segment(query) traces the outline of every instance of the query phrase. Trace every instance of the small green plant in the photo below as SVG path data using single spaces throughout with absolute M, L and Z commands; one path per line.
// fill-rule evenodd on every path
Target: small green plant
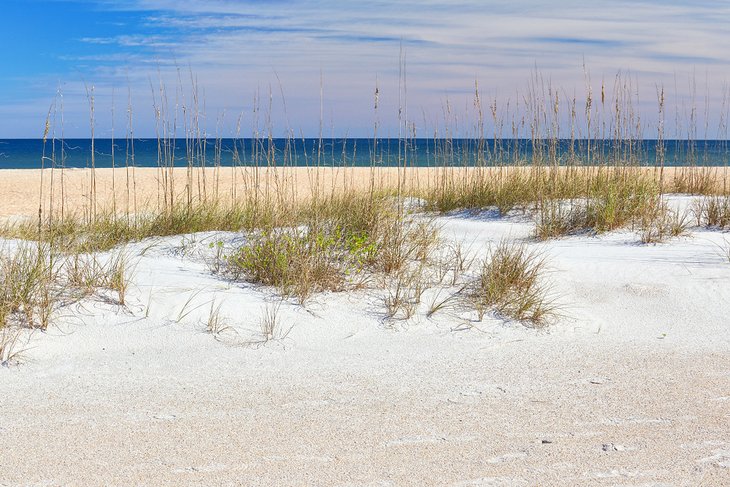
M 315 233 L 297 230 L 287 231 L 268 230 L 255 234 L 250 234 L 248 242 L 224 260 L 228 273 L 235 279 L 243 279 L 253 283 L 277 287 L 286 295 L 295 295 L 302 303 L 314 293 L 329 290 L 334 291 L 342 289 L 345 281 L 345 271 L 348 267 L 347 254 L 331 237 L 320 232 Z
M 354 264 L 356 268 L 361 269 L 373 263 L 378 253 L 378 246 L 376 242 L 372 241 L 371 237 L 364 231 L 360 231 L 349 236 L 346 242 L 347 250 L 353 257 Z
M 208 246 L 214 253 L 210 264 L 210 268 L 213 273 L 216 274 L 220 273 L 221 269 L 221 264 L 223 260 L 224 246 L 224 241 L 218 240 L 214 242 L 210 242 Z

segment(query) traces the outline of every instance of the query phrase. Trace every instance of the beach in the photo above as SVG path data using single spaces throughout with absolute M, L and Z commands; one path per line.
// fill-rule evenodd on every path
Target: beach
M 533 220 L 518 210 L 504 215 L 489 209 L 430 216 L 445 241 L 465 245 L 479 258 L 504 239 L 521 242 L 544 255 L 558 314 L 547 326 L 532 327 L 489 313 L 482 321 L 454 305 L 428 317 L 427 308 L 449 289 L 428 288 L 413 318 L 389 321 L 383 313 L 386 291 L 375 287 L 317 294 L 305 305 L 279 298 L 275 289 L 227 280 L 209 271 L 214 248 L 235 246 L 242 236 L 235 232 L 211 232 L 148 239 L 125 246 L 133 269 L 124 307 L 97 294 L 67 305 L 49 330 L 29 333 L 20 364 L 0 368 L 1 485 L 182 485 L 724 485 L 730 482 L 730 285 L 730 264 L 722 250 L 729 240 L 726 232 L 694 227 L 685 235 L 660 244 L 642 245 L 633 229 L 535 241 Z M 7 172 L 0 193 L 10 195 L 3 216 L 32 216 L 32 173 Z M 275 308 L 280 331 L 269 341 L 258 340 L 261 321 Z M 216 304 L 227 326 L 213 336 L 205 327 Z M 666 201 L 676 209 L 690 209 L 696 196 L 669 195 Z M 152 195 L 157 185 L 146 177 Z M 369 181 L 365 171 L 358 185 Z
M 8 169 L 0 170 L 0 193 L 2 200 L 0 207 L 0 218 L 37 218 L 41 194 L 45 215 L 51 207 L 56 214 L 62 210 L 72 215 L 88 212 L 93 200 L 100 211 L 110 212 L 114 207 L 118 213 L 152 211 L 164 205 L 165 189 L 172 192 L 176 202 L 187 202 L 188 181 L 192 181 L 190 192 L 195 201 L 205 199 L 226 203 L 258 194 L 273 200 L 280 194 L 286 199 L 308 199 L 316 192 L 322 195 L 347 191 L 368 191 L 372 184 L 374 188 L 391 190 L 397 187 L 400 179 L 405 191 L 417 191 L 435 187 L 445 177 L 457 181 L 461 177 L 478 170 L 494 177 L 516 171 L 523 172 L 531 170 L 529 166 L 519 167 L 506 166 L 501 168 L 400 168 L 389 167 L 363 168 L 322 168 L 291 167 L 271 169 L 246 167 L 194 168 L 188 173 L 188 168 L 112 168 L 50 170 Z M 730 169 L 723 167 L 666 167 L 664 171 L 667 184 L 677 177 L 693 173 L 699 175 L 705 174 L 713 180 L 717 189 L 721 191 L 725 180 L 730 181 Z M 659 179 L 659 168 L 631 168 Z M 573 170 L 591 171 L 597 168 L 571 166 L 558 168 L 562 172 Z M 92 176 L 96 191 L 92 192 Z
M 562 487 L 730 487 L 730 85 L 727 80 L 730 3 L 717 1 L 515 2 L 376 2 L 200 0 L 5 0 L 2 7 L 4 44 L 0 98 L 0 487 L 115 486 Z

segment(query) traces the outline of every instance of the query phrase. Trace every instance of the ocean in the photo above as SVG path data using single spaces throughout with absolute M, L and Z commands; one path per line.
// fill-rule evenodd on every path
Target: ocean
M 115 140 L 113 152 L 111 139 L 94 140 L 94 165 L 98 168 L 121 167 L 127 164 L 139 167 L 156 167 L 161 159 L 164 165 L 186 166 L 191 161 L 196 165 L 239 165 L 336 166 L 405 165 L 423 167 L 449 165 L 457 166 L 472 165 L 529 164 L 536 158 L 555 160 L 564 165 L 571 162 L 596 164 L 629 163 L 650 166 L 659 164 L 660 144 L 654 140 L 616 142 L 601 140 L 560 140 L 556 144 L 546 140 L 534 142 L 523 139 L 480 140 L 470 139 L 412 139 L 408 140 L 355 138 L 339 139 L 208 139 L 203 141 L 169 140 L 161 144 L 155 139 L 139 139 L 129 142 L 124 139 Z M 92 165 L 91 139 L 48 140 L 45 145 L 41 139 L 0 139 L 0 169 L 23 169 L 40 168 L 42 160 L 45 167 L 85 168 Z M 690 165 L 725 166 L 730 159 L 730 143 L 720 140 L 668 140 L 663 143 L 664 162 L 665 166 L 686 166 Z

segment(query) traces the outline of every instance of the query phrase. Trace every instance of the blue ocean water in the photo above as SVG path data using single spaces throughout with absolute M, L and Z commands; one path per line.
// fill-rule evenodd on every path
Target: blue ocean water
M 521 139 L 484 140 L 466 139 L 347 139 L 213 139 L 191 142 L 184 139 L 174 139 L 161 144 L 155 139 L 115 140 L 112 158 L 112 142 L 108 139 L 94 140 L 94 166 L 99 167 L 133 165 L 140 167 L 155 167 L 161 159 L 164 165 L 186 166 L 190 160 L 195 165 L 242 165 L 333 166 L 407 165 L 411 166 L 529 164 L 535 156 L 552 157 L 564 164 L 571 160 L 593 164 L 630 163 L 650 166 L 658 164 L 658 142 L 653 140 L 616 142 L 599 140 L 560 140 L 556 145 L 547 141 L 533 141 Z M 0 139 L 0 168 L 11 169 L 40 168 L 42 159 L 45 166 L 76 168 L 91 167 L 91 139 L 69 139 L 44 142 L 40 139 Z M 664 164 L 668 166 L 702 165 L 711 166 L 725 166 L 730 160 L 730 145 L 728 141 L 708 140 L 669 140 L 663 142 Z

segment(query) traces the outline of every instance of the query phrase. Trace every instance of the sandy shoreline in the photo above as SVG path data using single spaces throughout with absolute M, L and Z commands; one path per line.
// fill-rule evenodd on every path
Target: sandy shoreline
M 436 181 L 444 169 L 424 168 L 408 168 L 404 173 L 394 168 L 378 168 L 374 172 L 369 168 L 321 168 L 317 170 L 298 167 L 269 172 L 262 170 L 256 175 L 252 169 L 237 168 L 235 172 L 230 168 L 195 170 L 193 174 L 193 194 L 205 193 L 211 198 L 217 196 L 227 202 L 234 196 L 233 190 L 235 181 L 235 196 L 239 197 L 258 187 L 260 192 L 281 192 L 298 197 L 307 197 L 316 188 L 323 193 L 348 189 L 368 189 L 374 176 L 375 185 L 381 187 L 393 187 L 401 177 L 407 186 L 425 188 Z M 2 169 L 0 175 L 0 217 L 37 217 L 42 183 L 45 209 L 51 206 L 51 183 L 53 183 L 53 207 L 58 211 L 62 200 L 66 211 L 77 212 L 85 211 L 91 204 L 91 171 L 87 169 L 68 169 L 63 172 L 47 170 L 18 170 Z M 119 212 L 125 212 L 128 206 L 132 213 L 136 204 L 138 212 L 156 207 L 169 175 L 156 168 L 136 168 L 129 171 L 129 194 L 127 190 L 127 171 L 121 167 L 114 171 L 104 168 L 95 171 L 96 203 L 98 208 L 111 209 L 114 204 Z M 184 198 L 188 176 L 187 168 L 175 168 L 172 173 L 173 189 L 176 198 Z M 719 186 L 725 177 L 730 181 L 730 168 L 696 168 L 695 173 L 708 169 Z M 665 168 L 667 182 L 688 168 Z M 458 176 L 464 169 L 454 168 L 447 171 Z M 641 169 L 652 174 L 658 172 L 653 168 Z M 505 168 L 506 171 L 522 170 L 526 168 Z M 63 177 L 63 199 L 60 185 Z

